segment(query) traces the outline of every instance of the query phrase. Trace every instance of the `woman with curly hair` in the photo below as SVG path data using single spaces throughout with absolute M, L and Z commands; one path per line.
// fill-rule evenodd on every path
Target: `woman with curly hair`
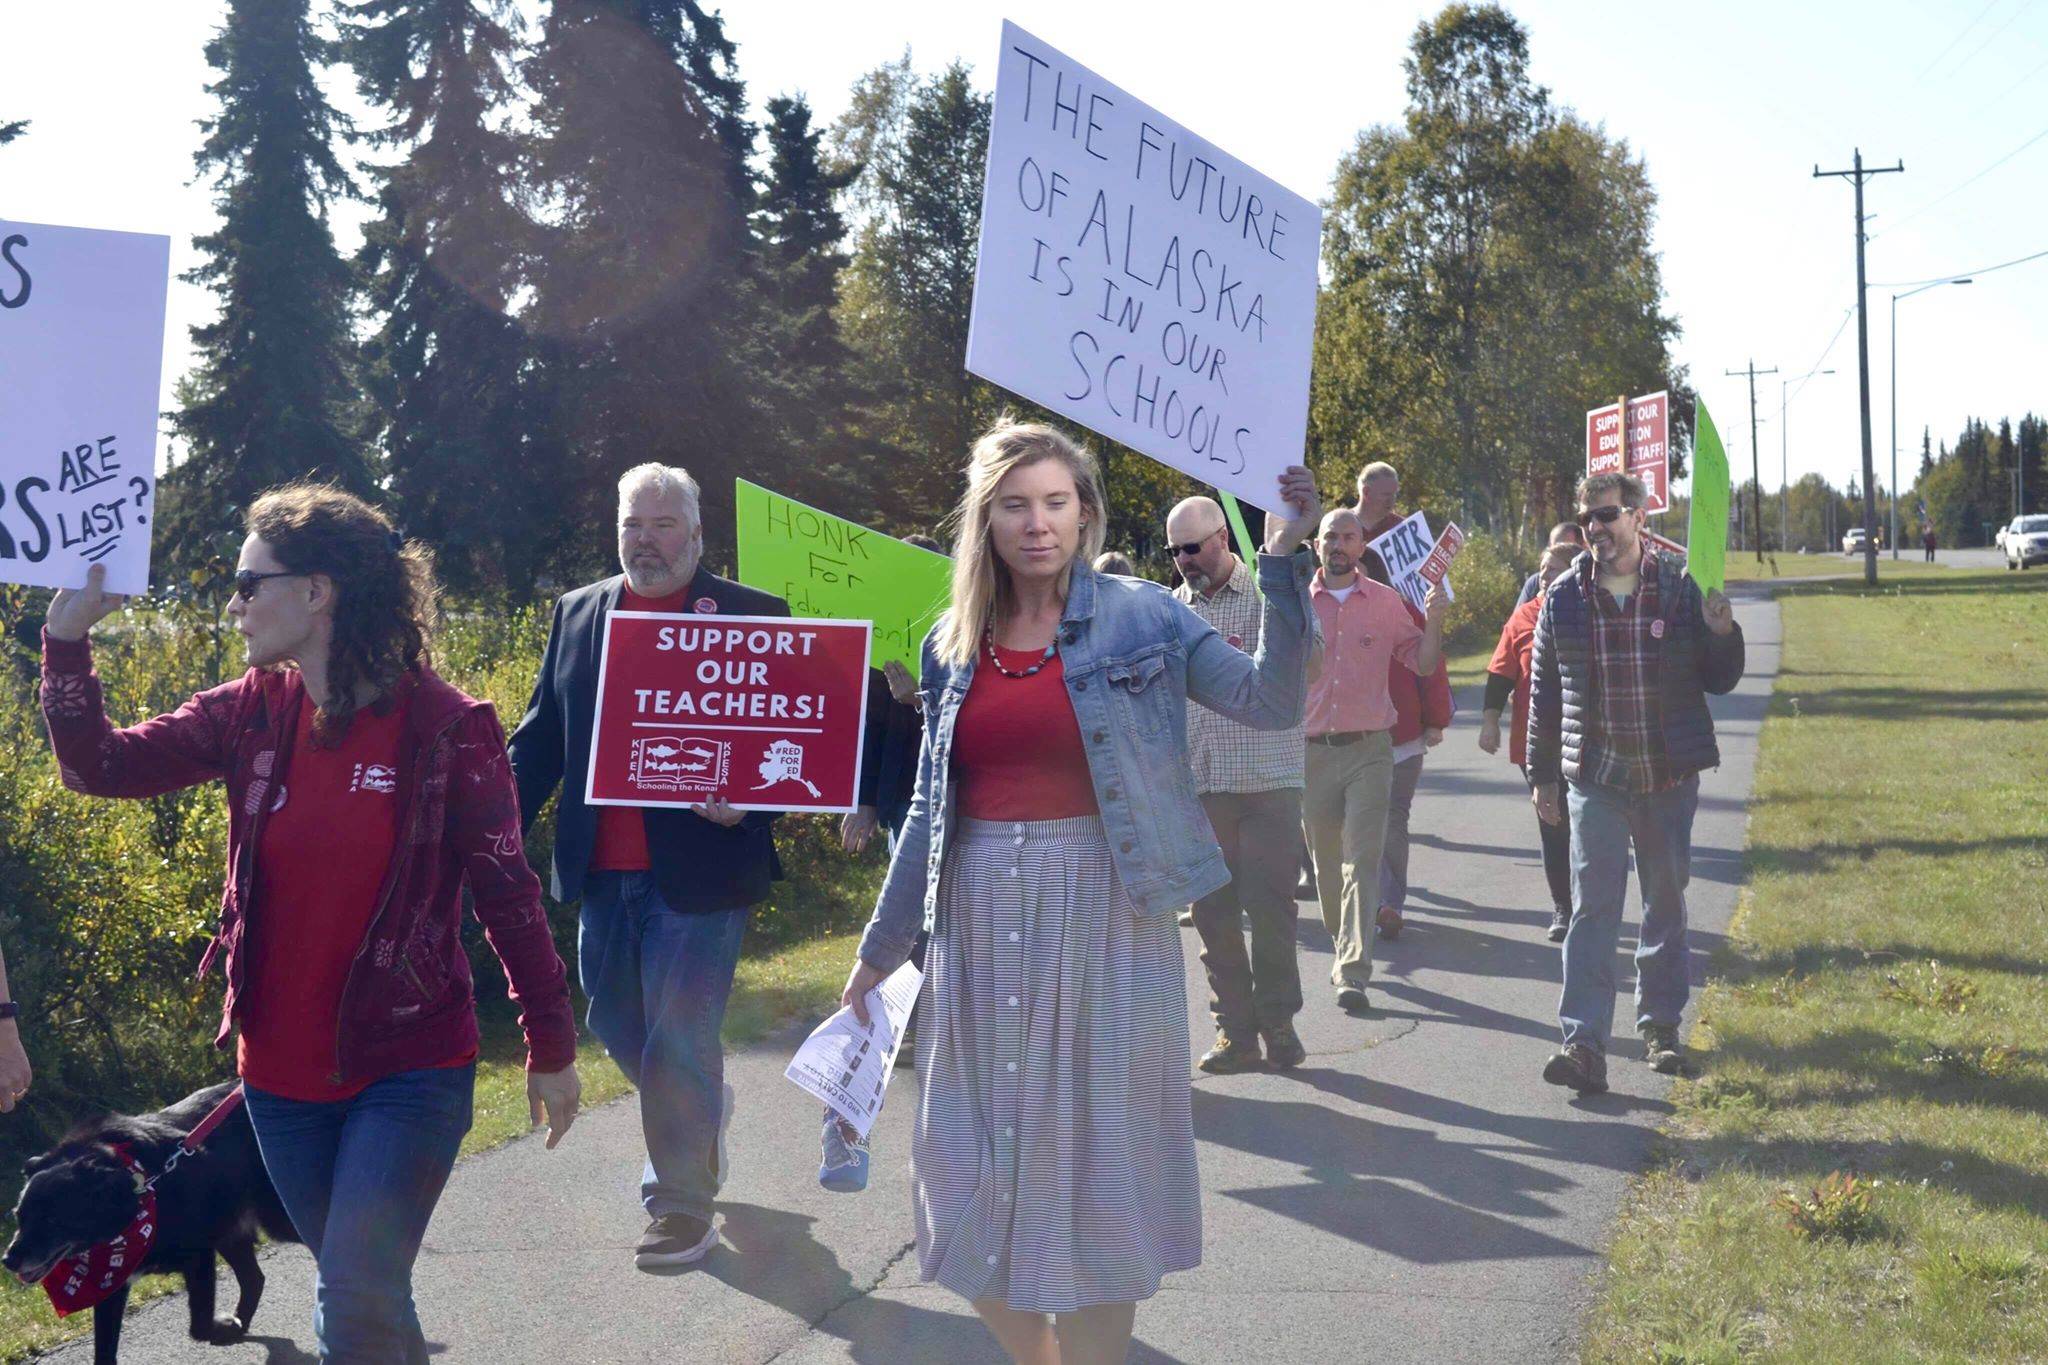
M 247 645 L 249 671 L 166 714 L 122 730 L 107 721 L 87 634 L 123 600 L 103 592 L 103 566 L 93 566 L 84 589 L 58 591 L 46 616 L 42 704 L 65 786 L 93 796 L 142 798 L 220 779 L 229 801 L 228 867 L 219 929 L 200 971 L 223 959 L 227 981 L 218 1046 L 238 1027 L 237 1067 L 265 1166 L 317 1265 L 315 1331 L 324 1361 L 426 1362 L 424 1335 L 411 1296 L 411 1267 L 470 1120 L 478 1035 L 470 971 L 458 930 L 465 883 L 522 1012 L 532 1114 L 546 1111 L 551 1149 L 572 1122 L 580 1095 L 568 983 L 523 849 L 516 793 L 497 716 L 435 675 L 428 654 L 438 596 L 427 551 L 404 543 L 383 512 L 333 487 L 299 483 L 267 492 L 252 505 L 227 612 Z

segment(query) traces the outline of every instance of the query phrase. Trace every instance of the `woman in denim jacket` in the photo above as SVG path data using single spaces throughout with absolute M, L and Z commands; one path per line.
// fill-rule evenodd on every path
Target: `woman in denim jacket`
M 1122 1361 L 1138 1301 L 1200 1259 L 1200 1209 L 1191 1118 L 1185 975 L 1174 911 L 1229 880 L 1193 786 L 1184 733 L 1188 697 L 1255 728 L 1298 725 L 1304 709 L 1311 557 L 1291 553 L 1316 527 L 1321 509 L 1309 471 L 1294 466 L 1280 479 L 1275 499 L 1293 518 L 1268 517 L 1258 571 L 1265 611 L 1259 653 L 1245 655 L 1159 585 L 1091 571 L 1104 539 L 1105 504 L 1092 457 L 1053 428 L 1003 420 L 976 443 L 957 520 L 952 608 L 923 645 L 924 740 L 913 805 L 844 998 L 864 1020 L 867 994 L 904 961 L 921 926 L 932 931 L 917 1064 L 925 1079 L 913 1146 L 917 1247 L 923 1276 L 965 1296 L 1016 1360 Z

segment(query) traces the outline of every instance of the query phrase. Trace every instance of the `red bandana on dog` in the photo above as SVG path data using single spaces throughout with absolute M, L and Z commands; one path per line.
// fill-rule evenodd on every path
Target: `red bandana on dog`
M 145 1181 L 144 1169 L 124 1143 L 112 1149 L 134 1175 L 139 1185 L 139 1213 L 126 1229 L 111 1241 L 95 1245 L 82 1254 L 61 1260 L 41 1282 L 59 1318 L 96 1306 L 125 1285 L 147 1257 L 157 1234 L 157 1196 Z

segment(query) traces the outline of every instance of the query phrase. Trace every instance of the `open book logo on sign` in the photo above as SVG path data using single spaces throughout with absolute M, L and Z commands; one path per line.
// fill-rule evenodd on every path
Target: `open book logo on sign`
M 635 740 L 632 746 L 630 781 L 641 789 L 670 791 L 715 790 L 724 782 L 730 763 L 728 742 L 697 737 L 655 736 Z

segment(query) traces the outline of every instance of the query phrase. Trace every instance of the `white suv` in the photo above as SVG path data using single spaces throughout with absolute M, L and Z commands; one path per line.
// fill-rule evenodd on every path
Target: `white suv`
M 2048 515 L 2034 514 L 2016 518 L 2006 532 L 2003 546 L 2008 570 L 2022 570 L 2035 563 L 2048 563 Z
M 1856 555 L 1864 552 L 1867 546 L 1868 534 L 1862 527 L 1853 527 L 1844 533 L 1842 540 L 1842 550 L 1845 555 Z

